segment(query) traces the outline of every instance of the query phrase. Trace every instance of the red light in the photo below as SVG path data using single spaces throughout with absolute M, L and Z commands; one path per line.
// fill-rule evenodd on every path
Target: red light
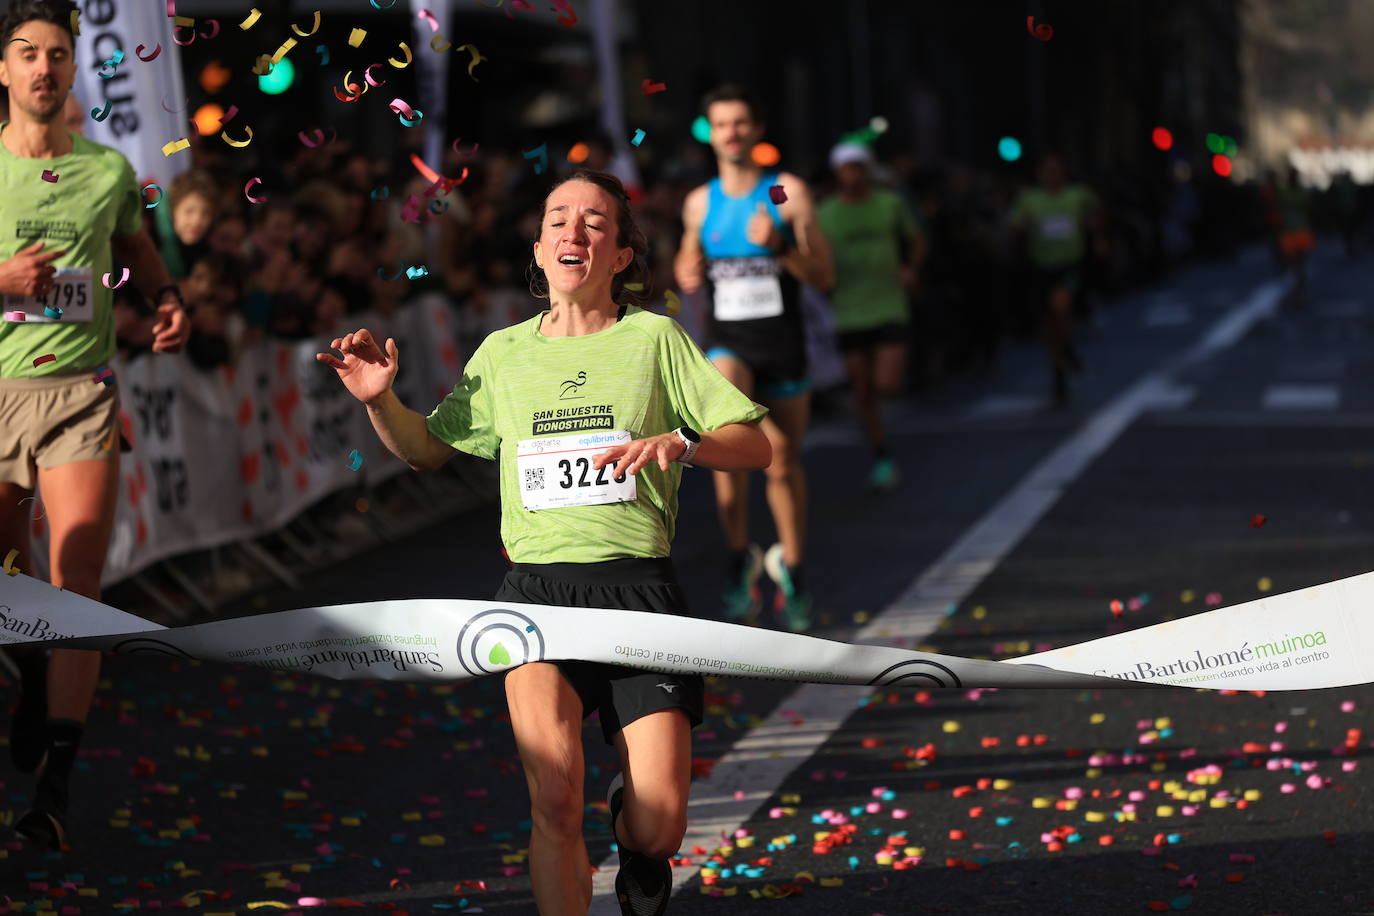
M 1159 150 L 1166 151 L 1172 148 L 1173 142 L 1173 138 L 1171 133 L 1167 128 L 1161 127 L 1155 127 L 1152 132 L 1151 138 L 1154 146 Z
M 1226 156 L 1222 154 L 1215 154 L 1212 159 L 1212 166 L 1215 173 L 1221 177 L 1229 177 L 1232 172 L 1232 164 L 1230 159 Z

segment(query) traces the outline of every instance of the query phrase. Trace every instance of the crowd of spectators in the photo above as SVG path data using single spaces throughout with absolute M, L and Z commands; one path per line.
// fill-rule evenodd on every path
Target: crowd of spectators
M 343 330 L 360 311 L 389 313 L 413 295 L 437 291 L 449 298 L 469 352 L 486 332 L 528 317 L 540 308 L 527 289 L 527 272 L 549 175 L 537 175 L 519 150 L 504 150 L 494 143 L 448 152 L 439 172 L 463 183 L 434 186 L 400 153 L 393 161 L 373 158 L 339 136 L 314 148 L 297 142 L 270 181 L 247 189 L 231 158 L 200 146 L 193 169 L 178 176 L 146 217 L 170 270 L 181 284 L 195 328 L 188 354 L 201 369 L 232 364 L 238 351 L 267 335 L 291 339 L 326 338 Z M 924 165 L 879 141 L 879 181 L 903 194 L 919 220 L 927 252 L 912 299 L 910 389 L 925 388 L 957 373 L 991 371 L 1005 339 L 1035 335 L 1038 313 L 1031 299 L 1026 250 L 1010 219 L 1017 192 L 1034 180 L 1031 168 L 978 169 L 962 164 Z M 1213 255 L 1266 231 L 1261 189 L 1197 176 L 1181 164 L 1168 183 L 1146 188 L 1126 180 L 1106 181 L 1079 174 L 1101 199 L 1106 244 L 1095 247 L 1086 265 L 1083 318 L 1095 299 L 1154 278 L 1193 254 Z M 664 162 L 643 163 L 634 206 L 650 240 L 654 302 L 672 285 L 671 262 L 678 243 L 682 199 L 691 188 L 712 176 L 708 148 L 688 141 Z M 120 347 L 129 355 L 150 345 L 151 315 L 129 294 L 116 300 Z M 573 151 L 578 163 L 551 154 L 551 170 L 613 166 L 613 150 L 604 136 L 595 135 Z M 821 198 L 834 189 L 830 174 L 809 175 Z M 412 278 L 405 270 L 422 266 L 425 275 Z M 1345 226 L 1360 222 L 1344 207 Z

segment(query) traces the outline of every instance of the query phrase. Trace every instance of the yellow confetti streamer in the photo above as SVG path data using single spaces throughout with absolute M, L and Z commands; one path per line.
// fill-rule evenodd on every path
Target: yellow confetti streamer
M 469 51 L 471 58 L 467 71 L 469 76 L 473 78 L 474 82 L 478 81 L 472 71 L 478 63 L 488 60 L 480 52 L 475 46 L 466 44 L 456 49 L 459 51 L 465 50 Z
M 221 139 L 227 144 L 233 147 L 238 148 L 246 147 L 252 142 L 253 136 L 253 131 L 251 127 L 245 127 L 244 130 L 247 135 L 246 139 L 239 141 L 230 139 L 227 130 L 221 132 Z
M 162 146 L 162 152 L 165 157 L 171 156 L 175 153 L 189 148 L 191 142 L 186 138 L 182 138 L 177 140 L 168 142 Z
M 80 34 L 79 20 L 80 12 L 79 10 L 72 10 L 70 20 L 71 30 L 74 36 L 79 36 Z
M 665 293 L 667 305 L 666 310 L 668 315 L 678 315 L 681 311 L 681 300 L 673 290 L 667 290 Z
M 287 909 L 291 908 L 289 904 L 277 901 L 270 900 L 266 901 L 259 901 L 246 903 L 249 910 L 264 908 Z
M 180 16 L 174 16 L 174 25 L 177 27 L 194 27 L 196 23 L 195 18 Z
M 366 93 L 370 87 L 365 81 L 362 85 L 351 82 L 351 70 L 347 70 L 343 79 L 343 84 L 349 94 L 358 97 Z
M 269 73 L 272 68 L 272 60 L 270 55 L 264 54 L 258 56 L 252 69 L 253 74 L 261 76 Z
M 313 14 L 313 26 L 309 32 L 303 32 L 293 23 L 291 26 L 292 31 L 301 38 L 309 37 L 314 34 L 319 28 L 321 24 L 321 10 L 316 10 Z
M 291 50 L 295 47 L 297 43 L 295 39 L 291 38 L 287 38 L 277 50 L 272 57 L 271 62 L 274 66 Z
M 255 25 L 261 16 L 261 12 L 255 8 L 251 8 L 247 17 L 243 21 L 239 23 L 239 28 L 246 31 Z
M 352 47 L 356 48 L 360 47 L 368 32 L 364 29 L 358 28 L 353 28 L 347 43 Z
M 430 45 L 432 49 L 439 53 L 443 53 L 449 51 L 453 46 L 451 41 L 441 34 L 436 34 L 431 38 Z M 443 47 L 439 47 L 439 43 L 443 43 Z
M 19 574 L 19 569 L 13 566 L 14 561 L 19 555 L 19 549 L 11 548 L 6 556 L 3 565 L 3 571 L 6 575 L 13 576 Z
M 398 69 L 403 69 L 409 65 L 413 59 L 413 55 L 411 50 L 407 43 L 401 42 L 399 46 L 400 50 L 404 52 L 405 57 L 403 62 L 399 61 L 394 57 L 388 58 L 388 63 Z

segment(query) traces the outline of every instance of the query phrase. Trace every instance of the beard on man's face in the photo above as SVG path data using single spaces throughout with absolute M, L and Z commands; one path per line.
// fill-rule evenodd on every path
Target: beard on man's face
M 32 119 L 44 124 L 51 123 L 61 115 L 66 103 L 66 93 L 62 92 L 53 85 L 48 93 L 40 95 L 37 89 L 30 95 L 15 102 L 16 107 L 20 108 Z

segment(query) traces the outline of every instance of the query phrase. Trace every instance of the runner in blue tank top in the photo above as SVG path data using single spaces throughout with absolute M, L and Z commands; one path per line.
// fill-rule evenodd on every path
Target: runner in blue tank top
M 811 191 L 799 177 L 785 172 L 767 172 L 752 161 L 752 150 L 763 136 L 764 126 L 758 105 L 738 87 L 723 87 L 706 96 L 703 107 L 710 126 L 710 143 L 717 156 L 719 177 L 689 193 L 684 205 L 684 236 L 674 265 L 677 282 L 685 293 L 707 287 L 711 302 L 708 355 L 723 375 L 747 395 L 770 409 L 761 425 L 773 445 L 773 463 L 765 470 L 768 498 L 779 540 L 765 554 L 748 541 L 747 473 L 714 473 L 719 514 L 730 554 L 723 597 L 727 618 L 752 620 L 762 607 L 757 582 L 765 568 L 777 586 L 775 607 L 790 629 L 801 632 L 810 626 L 811 602 L 802 574 L 806 511 L 806 484 L 799 455 L 810 409 L 803 320 L 799 299 L 801 282 L 827 289 L 834 283 L 829 245 L 818 228 Z M 777 185 L 784 190 L 776 203 L 769 190 Z

